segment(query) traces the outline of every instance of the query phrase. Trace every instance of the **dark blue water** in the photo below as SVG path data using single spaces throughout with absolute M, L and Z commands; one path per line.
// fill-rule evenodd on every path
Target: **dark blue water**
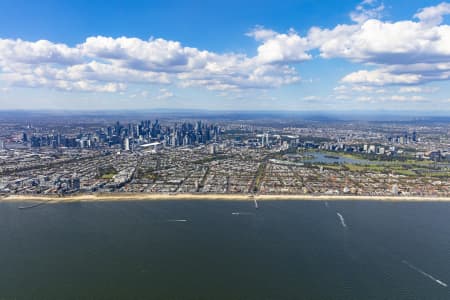
M 252 202 L 210 201 L 156 201 L 150 202 L 69 203 L 45 205 L 26 210 L 18 210 L 19 203 L 0 203 L 0 299 L 288 299 L 450 299 L 449 287 L 443 286 L 450 283 L 450 203 L 420 203 L 285 201 L 261 202 L 257 211 Z

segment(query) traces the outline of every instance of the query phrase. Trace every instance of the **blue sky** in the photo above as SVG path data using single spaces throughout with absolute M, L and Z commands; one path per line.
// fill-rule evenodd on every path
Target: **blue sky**
M 177 108 L 227 110 L 387 110 L 450 111 L 450 3 L 435 1 L 311 1 L 202 1 L 40 1 L 2 0 L 0 4 L 0 104 L 3 109 L 126 109 Z

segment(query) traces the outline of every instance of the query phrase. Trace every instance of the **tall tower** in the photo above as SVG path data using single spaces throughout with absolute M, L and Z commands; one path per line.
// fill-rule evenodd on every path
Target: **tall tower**
M 130 150 L 129 139 L 128 137 L 125 137 L 123 141 L 123 148 L 125 151 L 129 151 Z
M 178 133 L 176 129 L 172 134 L 171 137 L 171 145 L 174 147 L 178 146 L 177 143 L 178 143 L 178 139 L 177 137 Z

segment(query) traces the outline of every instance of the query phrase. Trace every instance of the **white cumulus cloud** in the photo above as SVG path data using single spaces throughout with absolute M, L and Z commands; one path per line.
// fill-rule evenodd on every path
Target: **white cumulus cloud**
M 327 59 L 336 58 L 343 58 L 355 62 L 372 66 L 371 70 L 362 70 L 349 74 L 342 79 L 343 82 L 380 85 L 389 85 L 396 84 L 400 85 L 421 84 L 432 81 L 445 80 L 450 79 L 450 26 L 442 23 L 444 15 L 450 13 L 450 4 L 445 2 L 438 5 L 421 9 L 415 16 L 419 21 L 407 20 L 392 22 L 384 21 L 377 18 L 368 18 L 356 24 L 342 24 L 330 29 L 324 29 L 316 27 L 311 28 L 307 36 L 309 43 L 318 48 L 322 57 Z M 372 67 L 378 67 L 375 71 Z M 361 8 L 356 11 L 364 10 Z
M 253 36 L 256 40 L 263 41 L 263 44 L 258 47 L 258 54 L 256 58 L 260 63 L 284 63 L 299 62 L 311 59 L 311 55 L 306 51 L 310 50 L 307 38 L 302 37 L 293 30 L 292 29 L 287 33 L 277 33 L 273 31 L 258 27 L 247 35 Z
M 355 10 L 350 13 L 350 17 L 354 22 L 361 23 L 369 19 L 378 18 L 380 18 L 385 7 L 382 3 L 378 5 L 376 0 L 364 0 L 358 5 L 357 6 Z
M 161 39 L 151 39 L 147 41 L 136 38 L 121 37 L 115 38 L 98 36 L 87 38 L 85 42 L 72 47 L 62 44 L 56 44 L 49 41 L 38 41 L 34 42 L 6 39 L 0 39 L 0 79 L 11 85 L 54 88 L 64 90 L 117 92 L 125 89 L 128 84 L 176 84 L 180 86 L 200 86 L 215 90 L 265 89 L 298 82 L 301 78 L 289 63 L 308 59 L 308 54 L 290 50 L 306 43 L 304 39 L 291 32 L 287 34 L 274 34 L 272 38 L 255 31 L 255 38 L 264 39 L 258 50 L 258 55 L 253 57 L 243 54 L 227 53 L 221 54 L 184 46 L 180 42 Z
M 444 14 L 445 15 L 450 14 L 450 3 L 443 2 L 436 6 L 427 7 L 422 9 L 418 12 L 418 13 L 413 16 L 417 18 L 422 22 L 425 23 L 432 25 L 437 25 L 442 23 Z
M 182 87 L 192 86 L 221 91 L 240 91 L 244 89 L 263 89 L 274 88 L 299 82 L 301 79 L 295 65 L 312 59 L 316 52 L 324 59 L 344 59 L 363 65 L 362 69 L 348 74 L 341 79 L 342 84 L 355 86 L 335 89 L 335 93 L 356 92 L 375 92 L 369 86 L 398 85 L 410 86 L 450 79 L 450 26 L 443 23 L 445 15 L 450 14 L 450 3 L 444 2 L 434 6 L 420 8 L 410 20 L 386 21 L 382 18 L 384 4 L 376 0 L 364 0 L 352 11 L 348 24 L 340 24 L 331 28 L 311 27 L 304 36 L 292 29 L 282 33 L 259 26 L 246 33 L 258 43 L 254 57 L 244 53 L 219 53 L 186 46 L 179 42 L 159 38 L 146 40 L 130 37 L 117 37 L 93 36 L 74 46 L 44 40 L 28 41 L 17 39 L 0 39 L 0 80 L 10 85 L 54 88 L 64 90 L 111 92 L 122 91 L 132 84 L 154 85 L 173 84 Z
M 380 69 L 371 71 L 363 70 L 351 73 L 345 76 L 342 80 L 342 82 L 356 84 L 371 84 L 375 85 L 398 84 L 416 84 L 420 83 L 422 78 L 420 74 L 393 74 Z

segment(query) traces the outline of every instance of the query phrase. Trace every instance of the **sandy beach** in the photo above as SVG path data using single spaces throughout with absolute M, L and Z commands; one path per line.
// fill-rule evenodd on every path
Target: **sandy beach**
M 150 201 L 173 200 L 202 200 L 243 201 L 266 201 L 287 200 L 318 201 L 337 201 L 341 200 L 354 201 L 381 201 L 404 202 L 450 202 L 450 197 L 416 196 L 379 196 L 333 195 L 298 195 L 290 194 L 272 195 L 226 194 L 192 194 L 188 193 L 172 194 L 148 193 L 117 193 L 115 194 L 80 194 L 67 196 L 37 195 L 9 195 L 0 197 L 0 201 L 21 202 L 31 202 L 44 201 L 53 203 L 70 202 L 90 202 L 113 201 Z

